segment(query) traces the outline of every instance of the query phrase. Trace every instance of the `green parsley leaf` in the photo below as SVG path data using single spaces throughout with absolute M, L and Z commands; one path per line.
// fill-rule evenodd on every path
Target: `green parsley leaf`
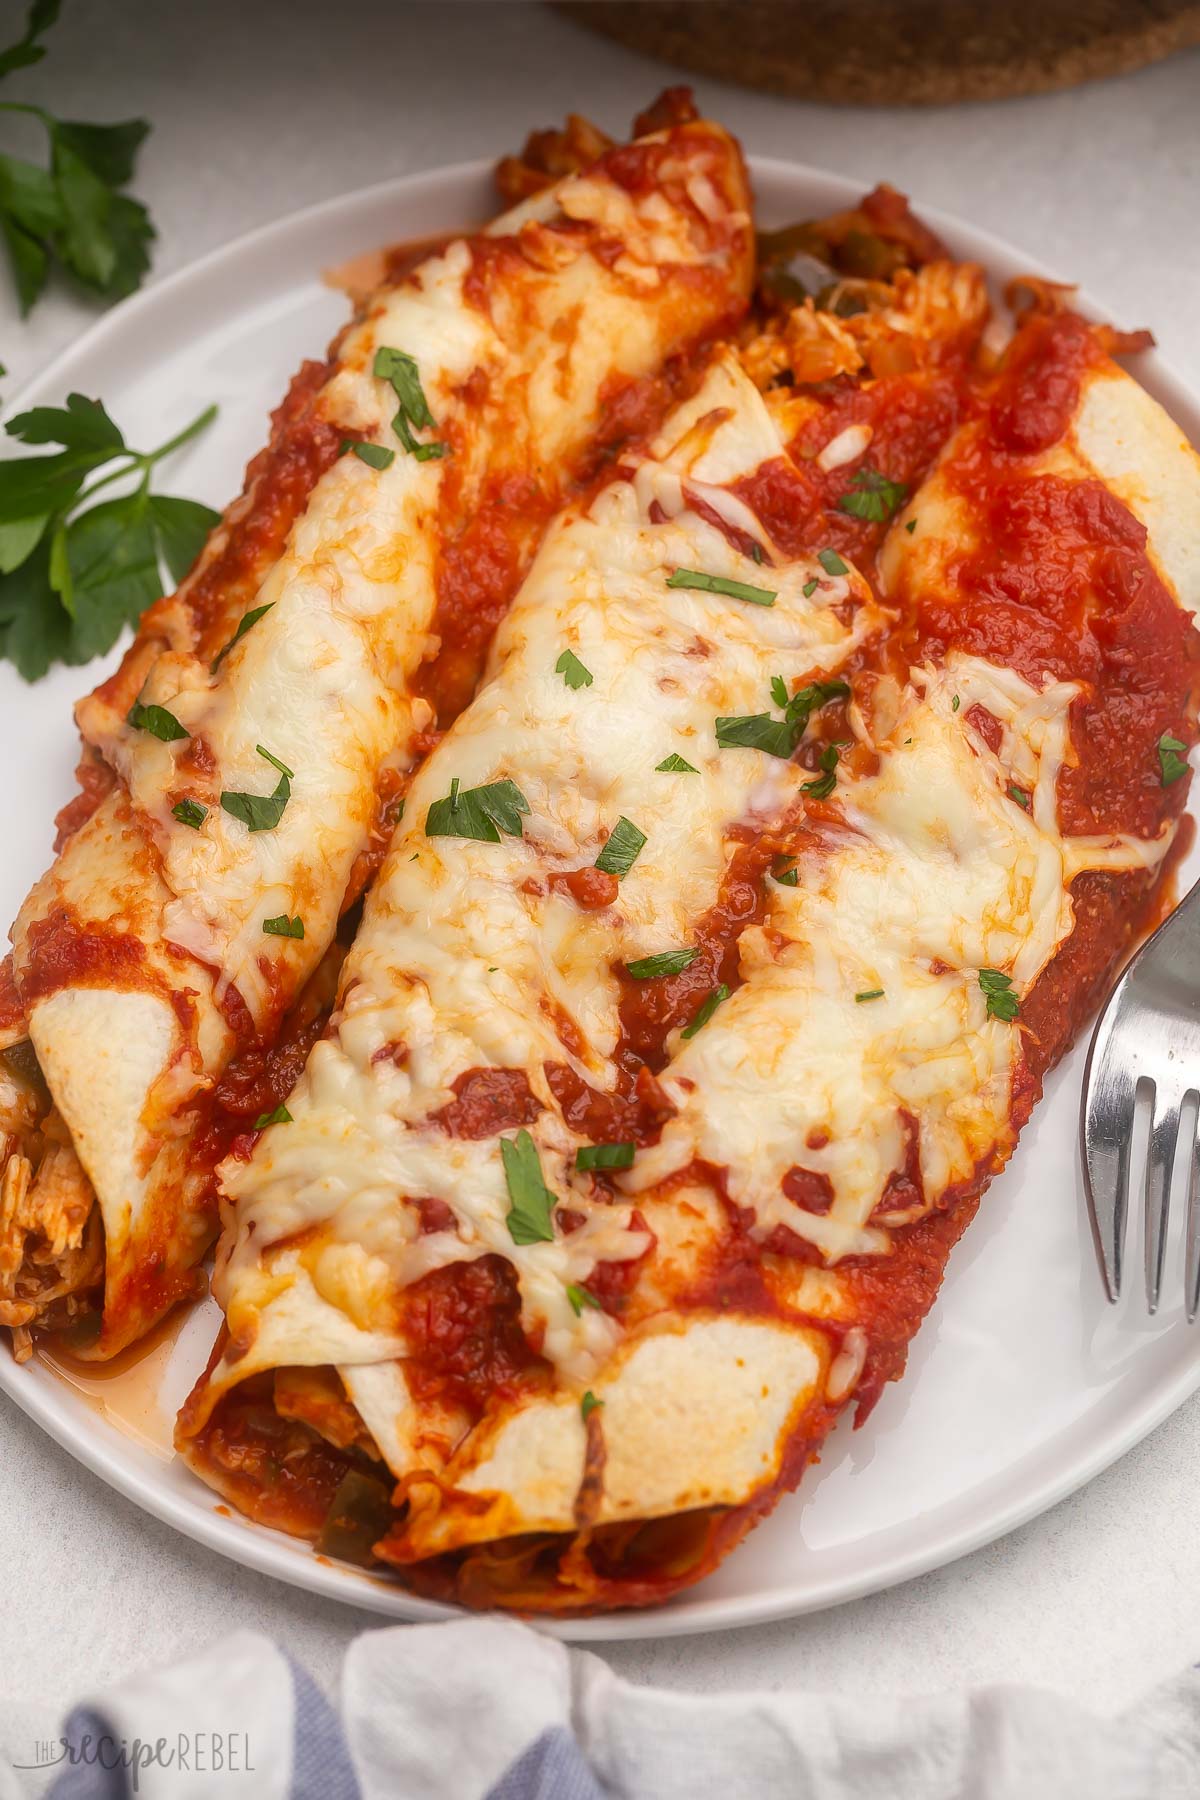
M 581 1173 L 593 1170 L 622 1169 L 629 1168 L 634 1163 L 635 1145 L 631 1142 L 613 1142 L 580 1147 L 576 1154 L 575 1166 Z
M 186 540 L 193 554 L 216 515 L 196 503 L 149 493 L 150 472 L 158 461 L 211 422 L 211 408 L 172 440 L 148 454 L 132 450 L 100 402 L 72 393 L 63 407 L 35 407 L 7 422 L 7 433 L 30 446 L 61 445 L 53 454 L 0 459 L 0 653 L 14 662 L 26 680 L 38 679 L 55 660 L 77 665 L 109 649 L 122 631 L 168 588 L 162 563 L 176 576 Z M 123 476 L 141 477 L 135 488 L 118 498 L 91 504 L 98 489 Z M 88 477 L 108 462 L 114 465 L 89 488 Z
M 1019 998 L 1012 990 L 1012 978 L 995 969 L 979 969 L 978 974 L 979 985 L 986 998 L 986 1016 L 1008 1022 L 1015 1020 L 1019 1012 Z
M 798 871 L 794 860 L 784 855 L 779 855 L 774 860 L 772 871 L 773 878 L 778 884 L 793 887 L 798 887 Z
M 1024 809 L 1028 811 L 1031 805 L 1031 799 L 1029 794 L 1010 782 L 1007 788 L 1007 794 Z
M 568 688 L 575 690 L 592 685 L 594 678 L 592 673 L 570 649 L 565 649 L 555 664 L 555 671 L 562 675 Z
M 857 1004 L 873 1001 L 884 996 L 884 989 L 875 989 L 856 993 L 854 997 Z
M 567 1285 L 566 1291 L 568 1300 L 576 1316 L 581 1316 L 585 1306 L 591 1308 L 601 1310 L 601 1302 L 584 1286 L 572 1283 Z
M 294 771 L 259 743 L 256 747 L 256 752 L 275 768 L 285 778 L 294 778 Z
M 715 722 L 716 741 L 720 748 L 741 747 L 755 748 L 782 759 L 790 757 L 799 738 L 788 721 L 775 719 L 766 713 L 753 715 L 718 717 Z
M 959 712 L 961 702 L 959 695 L 955 694 L 952 699 L 952 712 L 955 713 Z
M 673 588 L 684 588 L 715 593 L 766 607 L 774 606 L 777 592 L 699 571 L 677 569 L 667 578 L 667 586 Z
M 273 829 L 278 826 L 291 796 L 291 780 L 294 773 L 262 746 L 257 744 L 256 751 L 280 772 L 280 780 L 270 797 L 240 792 L 223 791 L 220 797 L 220 804 L 223 810 L 246 825 L 251 832 Z
M 528 801 L 511 779 L 460 792 L 457 778 L 452 781 L 450 795 L 431 804 L 427 812 L 425 830 L 427 837 L 455 837 L 499 844 L 501 832 L 516 837 L 522 836 L 521 816 L 529 813 Z
M 246 634 L 273 606 L 275 602 L 270 602 L 253 609 L 243 615 L 234 634 L 224 646 L 210 665 L 210 672 L 215 674 L 232 649 Z
M 729 997 L 730 990 L 726 984 L 721 983 L 710 992 L 687 1027 L 681 1031 L 681 1039 L 690 1040 L 711 1018 L 721 1003 Z
M 909 535 L 913 534 L 916 528 L 917 520 L 915 517 L 907 521 L 904 528 Z
M 836 504 L 840 510 L 863 521 L 883 523 L 895 513 L 907 498 L 908 490 L 906 484 L 894 482 L 873 467 L 863 464 L 852 481 L 850 490 L 842 495 Z
M 819 579 L 814 577 L 809 580 L 803 585 L 802 591 L 804 598 L 810 598 L 816 590 L 819 585 Z
M 698 773 L 697 769 L 676 753 L 672 753 L 656 766 L 656 772 L 677 772 Z
M 0 231 L 6 247 L 22 312 L 28 312 L 44 289 L 52 259 L 108 301 L 129 293 L 138 285 L 149 264 L 148 245 L 155 233 L 144 206 L 120 190 L 132 179 L 137 152 L 150 127 L 144 120 L 130 120 L 103 125 L 57 119 L 42 107 L 15 101 L 3 103 L 5 110 L 24 112 L 39 121 L 49 145 L 49 168 L 41 168 L 12 157 L 0 157 Z M 59 10 L 55 0 L 33 0 L 23 38 L 0 53 L 0 78 L 39 62 L 46 48 L 36 41 L 52 26 Z
M 175 583 L 181 583 L 194 565 L 212 529 L 220 520 L 220 514 L 208 506 L 184 498 L 168 496 L 151 496 L 149 500 L 150 520 L 156 534 L 159 551 Z
M 627 874 L 647 841 L 646 835 L 630 820 L 621 815 L 597 857 L 594 866 L 598 869 L 620 877 Z
M 6 433 L 23 443 L 33 445 L 59 444 L 68 449 L 89 453 L 95 451 L 115 452 L 125 448 L 124 436 L 99 400 L 91 400 L 75 391 L 68 395 L 65 407 L 35 407 L 10 419 L 5 426 Z
M 45 33 L 56 21 L 60 9 L 59 0 L 34 0 L 28 11 L 24 37 L 14 45 L 0 53 L 0 79 L 19 68 L 35 64 L 43 58 L 46 52 L 44 47 L 36 43 L 36 39 Z
M 828 743 L 822 751 L 819 758 L 819 767 L 824 771 L 822 775 L 807 782 L 801 784 L 802 790 L 816 800 L 823 800 L 829 797 L 834 790 L 837 780 L 836 772 L 839 759 L 839 749 L 835 743 Z
M 827 574 L 834 576 L 839 576 L 849 574 L 849 567 L 840 556 L 831 549 L 827 548 L 818 552 L 817 559 Z
M 254 1130 L 261 1130 L 273 1125 L 292 1122 L 292 1117 L 285 1104 L 280 1103 L 274 1110 L 260 1114 L 254 1121 Z
M 506 1221 L 513 1242 L 522 1245 L 554 1241 L 552 1209 L 556 1202 L 556 1196 L 545 1186 L 537 1147 L 528 1131 L 521 1129 L 515 1139 L 501 1138 L 500 1147 L 511 1206 Z
M 299 940 L 303 940 L 305 935 L 303 921 L 301 916 L 290 917 L 285 913 L 272 918 L 264 919 L 262 923 L 262 930 L 264 934 Z
M 193 829 L 200 829 L 207 815 L 207 809 L 194 800 L 184 798 L 172 808 L 172 816 L 181 823 Z
M 828 681 L 815 681 L 798 690 L 787 703 L 785 716 L 793 726 L 798 725 L 797 741 L 805 728 L 812 713 L 835 699 L 849 698 L 852 688 L 844 681 L 837 679 Z
M 419 442 L 413 435 L 414 430 L 437 427 L 421 385 L 417 362 L 413 357 L 395 348 L 384 346 L 377 350 L 372 370 L 376 377 L 390 383 L 400 403 L 391 426 L 407 452 L 420 461 L 439 458 L 447 454 L 449 446 L 440 442 Z
M 626 964 L 627 973 L 638 981 L 676 975 L 686 969 L 700 953 L 697 946 L 658 953 Z
M 396 452 L 389 447 L 383 446 L 367 441 L 343 443 L 343 450 L 347 448 L 362 462 L 375 470 L 382 471 L 391 466 L 395 459 Z
M 581 1417 L 585 1423 L 594 1411 L 604 1406 L 604 1402 L 596 1398 L 592 1391 L 588 1389 L 582 1397 L 581 1406 Z
M 1187 753 L 1185 743 L 1164 731 L 1158 742 L 1157 749 L 1160 762 L 1161 777 L 1160 782 L 1164 788 L 1188 773 Z
M 164 742 L 190 739 L 190 734 L 174 715 L 164 707 L 135 702 L 127 716 L 127 723 L 134 729 L 144 731 Z
M 789 691 L 785 682 L 781 676 L 776 675 L 771 678 L 770 691 L 776 705 L 782 708 L 786 707 L 790 698 Z

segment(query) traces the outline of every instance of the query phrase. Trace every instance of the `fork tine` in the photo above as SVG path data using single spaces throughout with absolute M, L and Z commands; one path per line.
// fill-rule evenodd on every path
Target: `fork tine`
M 1153 1315 L 1158 1309 L 1165 1250 L 1173 1171 L 1179 1131 L 1180 1103 L 1177 1095 L 1164 1098 L 1161 1092 L 1154 1091 L 1152 1121 L 1148 1146 L 1145 1181 L 1145 1273 L 1148 1310 Z
M 1194 1322 L 1200 1307 L 1200 1111 L 1198 1111 L 1193 1130 L 1190 1158 L 1185 1260 L 1185 1304 L 1188 1323 Z
M 1130 1071 L 1115 1061 L 1100 1054 L 1091 1068 L 1085 1109 L 1084 1172 L 1089 1207 L 1108 1298 L 1116 1303 L 1121 1291 L 1128 1206 L 1131 1143 L 1137 1090 Z

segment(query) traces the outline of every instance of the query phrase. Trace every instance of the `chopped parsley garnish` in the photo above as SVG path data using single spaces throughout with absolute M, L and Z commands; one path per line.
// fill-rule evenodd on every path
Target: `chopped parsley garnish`
M 765 607 L 774 606 L 777 596 L 777 592 L 700 571 L 676 569 L 667 580 L 667 587 L 693 589 L 718 594 Z
M 395 451 L 389 447 L 379 445 L 369 441 L 356 441 L 344 440 L 342 446 L 342 451 L 350 450 L 358 459 L 375 470 L 382 471 L 391 466 L 395 459 Z
M 761 714 L 719 718 L 714 722 L 718 747 L 755 747 L 784 760 L 790 757 L 803 736 L 812 713 L 832 700 L 849 697 L 851 691 L 848 684 L 840 680 L 812 682 L 785 701 L 786 689 L 780 677 L 772 678 L 771 692 L 776 703 L 784 707 L 784 718 L 780 721 L 765 713 Z
M 656 772 L 681 772 L 694 773 L 699 772 L 696 768 L 676 753 L 673 753 L 656 766 Z
M 275 602 L 268 602 L 247 612 L 241 619 L 233 636 L 220 651 L 210 666 L 210 672 L 215 674 L 229 653 L 246 634 L 273 606 Z
M 961 704 L 959 695 L 955 694 L 952 699 L 952 712 L 956 714 L 959 710 Z
M 881 989 L 868 990 L 856 993 L 854 997 L 857 1004 L 873 1001 L 884 996 L 885 990 Z
M 1029 794 L 1010 782 L 1007 788 L 1008 796 L 1026 810 L 1030 810 L 1031 800 Z
M 917 520 L 915 517 L 906 522 L 904 529 L 910 535 L 916 530 Z
M 575 690 L 592 685 L 594 678 L 592 673 L 570 649 L 565 649 L 555 664 L 555 671 L 562 675 L 568 688 Z
M 1161 784 L 1164 788 L 1187 774 L 1186 746 L 1182 741 L 1168 733 L 1164 732 L 1158 741 L 1157 749 L 1160 762 L 1161 776 Z
M 1012 990 L 1012 978 L 995 969 L 979 969 L 978 974 L 979 987 L 985 995 L 987 1016 L 1007 1022 L 1015 1021 L 1019 1012 L 1019 998 Z
M 681 1031 L 681 1039 L 690 1040 L 710 1020 L 720 1004 L 729 997 L 730 990 L 726 984 L 721 983 L 709 993 L 689 1025 Z
M 757 542 L 752 542 L 749 553 L 754 563 L 762 565 L 764 558 L 762 546 Z
M 170 711 L 158 705 L 145 705 L 136 701 L 127 715 L 127 723 L 134 729 L 146 732 L 164 742 L 190 739 L 190 733 Z
M 305 934 L 302 916 L 289 917 L 286 913 L 276 917 L 264 919 L 262 923 L 262 930 L 264 934 L 299 940 L 303 940 Z
M 772 871 L 772 877 L 778 884 L 793 887 L 798 886 L 798 872 L 795 860 L 785 855 L 779 855 L 774 860 Z
M 852 481 L 850 490 L 841 495 L 837 503 L 839 510 L 866 522 L 881 523 L 890 518 L 907 499 L 908 489 L 905 484 L 892 481 L 870 465 L 863 464 Z
M 45 131 L 49 154 L 46 168 L 8 155 L 0 159 L 0 233 L 6 247 L 21 314 L 26 314 L 38 299 L 49 276 L 52 260 L 105 302 L 122 298 L 138 287 L 150 263 L 150 245 L 156 234 L 145 206 L 123 190 L 133 178 L 138 152 L 151 127 L 144 119 L 102 123 L 60 120 L 40 105 L 13 100 L 3 110 L 27 116 Z M 34 0 L 28 9 L 23 37 L 0 51 L 0 77 L 36 65 L 48 52 L 38 40 L 56 23 L 60 0 Z
M 583 1311 L 584 1307 L 601 1310 L 601 1303 L 586 1287 L 578 1284 L 567 1284 L 566 1291 L 568 1300 L 576 1316 L 581 1316 Z
M 760 714 L 717 718 L 715 722 L 716 741 L 720 748 L 741 747 L 754 748 L 783 759 L 789 758 L 799 739 L 799 735 L 786 720 L 778 720 L 766 713 Z
M 183 431 L 148 453 L 132 450 L 100 401 L 71 392 L 64 407 L 38 406 L 7 420 L 8 436 L 51 453 L 0 458 L 0 651 L 28 682 L 37 680 L 55 663 L 81 664 L 111 648 L 123 628 L 185 577 L 219 515 L 194 501 L 149 491 L 156 465 L 212 422 L 216 409 L 210 406 Z M 5 178 L 24 166 L 0 156 L 0 221 L 3 225 Z M 115 498 L 103 497 L 113 482 L 127 478 L 132 486 Z
M 254 1130 L 260 1130 L 272 1125 L 292 1122 L 292 1117 L 285 1104 L 280 1103 L 273 1111 L 261 1113 L 254 1121 Z
M 630 820 L 621 815 L 595 860 L 595 868 L 621 877 L 629 871 L 647 840 L 645 834 Z
M 521 815 L 529 813 L 529 804 L 519 788 L 509 779 L 477 788 L 460 791 L 458 778 L 452 781 L 449 796 L 432 803 L 427 812 L 425 830 L 427 837 L 455 837 L 499 844 L 501 832 L 514 837 L 522 836 Z
M 576 1169 L 582 1172 L 594 1170 L 625 1169 L 633 1165 L 635 1146 L 632 1142 L 612 1142 L 580 1147 L 576 1155 Z
M 603 1407 L 605 1402 L 596 1398 L 592 1391 L 588 1389 L 583 1396 L 581 1403 L 581 1416 L 585 1424 L 594 1411 Z
M 556 1202 L 556 1196 L 545 1186 L 537 1147 L 528 1131 L 521 1129 L 515 1139 L 501 1138 L 500 1145 L 506 1183 L 511 1203 L 506 1222 L 513 1242 L 521 1246 L 554 1240 L 552 1209 Z
M 844 561 L 834 550 L 827 548 L 818 552 L 817 559 L 826 573 L 832 576 L 841 576 L 849 573 L 848 565 Z
M 788 689 L 784 680 L 780 675 L 774 675 L 771 680 L 770 689 L 772 697 L 776 705 L 782 708 L 787 706 L 790 697 Z
M 392 422 L 392 428 L 406 450 L 420 461 L 439 458 L 448 453 L 448 446 L 441 442 L 418 442 L 413 431 L 436 426 L 421 385 L 417 363 L 411 356 L 395 348 L 384 346 L 377 350 L 373 365 L 374 376 L 390 383 L 400 403 Z
M 819 758 L 819 766 L 823 772 L 820 776 L 802 784 L 802 790 L 816 800 L 823 800 L 829 797 L 834 790 L 837 780 L 836 772 L 839 759 L 839 749 L 837 743 L 828 743 L 822 751 Z
M 199 830 L 207 816 L 207 808 L 192 799 L 185 798 L 172 807 L 172 815 L 179 822 L 193 829 Z
M 261 796 L 243 792 L 223 791 L 220 797 L 220 803 L 223 810 L 246 825 L 251 832 L 273 829 L 278 826 L 291 796 L 291 780 L 294 772 L 261 745 L 256 745 L 256 752 L 280 772 L 280 779 L 271 796 Z
M 627 971 L 635 980 L 646 980 L 676 975 L 686 969 L 700 953 L 698 947 L 689 947 L 676 950 L 663 952 L 625 964 Z
M 810 598 L 816 590 L 819 585 L 819 578 L 813 577 L 804 583 L 802 590 L 804 598 Z

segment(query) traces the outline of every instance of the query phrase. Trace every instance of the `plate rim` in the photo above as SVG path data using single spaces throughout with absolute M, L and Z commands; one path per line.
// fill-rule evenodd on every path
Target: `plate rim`
M 1124 1422 L 1101 1430 L 1090 1450 L 1074 1453 L 1024 1492 L 924 1547 L 898 1547 L 853 1575 L 839 1574 L 752 1595 L 705 1599 L 702 1586 L 661 1607 L 570 1620 L 530 1619 L 537 1628 L 561 1639 L 586 1642 L 663 1638 L 767 1624 L 863 1598 L 951 1563 L 1011 1532 L 1080 1489 L 1127 1453 L 1200 1388 L 1199 1357 L 1160 1378 L 1146 1401 L 1128 1407 Z M 323 1559 L 301 1542 L 158 1484 L 145 1485 L 137 1459 L 120 1453 L 125 1440 L 116 1428 L 98 1420 L 96 1430 L 82 1431 L 70 1414 L 67 1386 L 42 1365 L 19 1365 L 0 1351 L 0 1389 L 68 1454 L 133 1503 L 189 1539 L 234 1562 L 294 1587 L 396 1620 L 437 1620 L 461 1616 L 459 1609 L 419 1598 L 384 1577 Z M 312 231 L 352 209 L 362 211 L 446 188 L 451 195 L 488 178 L 494 160 L 477 158 L 391 177 L 306 206 L 236 235 L 109 309 L 21 384 L 2 409 L 5 418 L 31 404 L 68 371 L 126 333 L 143 314 L 169 306 L 174 297 L 243 257 Z M 1027 255 L 1004 238 L 949 211 L 916 202 L 921 217 L 991 272 L 998 261 L 1053 280 L 1063 279 L 1041 259 Z M 834 204 L 856 199 L 865 189 L 862 180 L 792 159 L 747 155 L 751 179 L 821 188 Z M 1156 348 L 1139 359 L 1138 377 L 1181 425 L 1189 413 L 1200 426 L 1200 397 Z M 1109 312 L 1086 288 L 1077 287 L 1078 303 L 1087 314 L 1105 318 Z

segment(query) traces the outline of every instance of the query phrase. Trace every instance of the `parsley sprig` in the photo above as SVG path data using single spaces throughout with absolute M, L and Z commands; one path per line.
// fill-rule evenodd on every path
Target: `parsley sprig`
M 907 498 L 908 489 L 905 484 L 893 481 L 871 466 L 863 464 L 852 480 L 850 490 L 841 495 L 837 503 L 840 511 L 866 522 L 883 523 L 897 511 Z
M 789 759 L 803 736 L 812 713 L 835 699 L 848 698 L 851 691 L 847 682 L 838 680 L 809 683 L 788 699 L 782 677 L 772 678 L 771 693 L 776 704 L 783 707 L 783 719 L 775 719 L 768 713 L 717 718 L 714 726 L 719 747 L 753 747 L 783 759 Z
M 521 1129 L 513 1139 L 501 1137 L 500 1144 L 506 1184 L 511 1204 L 506 1221 L 512 1241 L 519 1246 L 554 1241 L 553 1210 L 557 1198 L 545 1185 L 537 1147 L 528 1130 Z
M 0 650 L 29 682 L 40 678 L 55 661 L 78 665 L 110 649 L 125 625 L 130 624 L 169 587 L 185 577 L 219 515 L 195 501 L 150 492 L 151 475 L 156 465 L 208 426 L 217 410 L 210 406 L 182 431 L 149 453 L 132 450 L 100 401 L 72 392 L 64 407 L 37 406 L 7 421 L 7 435 L 29 446 L 62 446 L 51 453 L 0 459 Z M 118 497 L 94 502 L 100 490 L 123 478 L 136 478 L 136 486 Z M 84 483 L 106 465 L 110 467 L 88 486 Z
M 141 118 L 106 124 L 61 120 L 34 103 L 0 100 L 0 112 L 28 117 L 45 129 L 49 153 L 48 168 L 9 154 L 0 155 L 0 226 L 22 314 L 27 314 L 44 290 L 52 262 L 109 302 L 137 289 L 150 263 L 149 246 L 156 234 L 145 206 L 122 190 L 133 178 L 137 153 L 150 128 Z M 32 0 L 22 39 L 0 53 L 0 80 L 43 59 L 47 49 L 38 41 L 56 23 L 60 0 Z
M 1188 774 L 1187 748 L 1183 741 L 1164 731 L 1158 742 L 1157 749 L 1160 765 L 1160 785 L 1165 787 Z
M 1019 1014 L 1019 997 L 1012 989 L 1012 978 L 1000 971 L 982 967 L 978 972 L 979 986 L 985 997 L 987 1017 L 1007 1022 L 1015 1021 Z
M 374 376 L 390 383 L 400 405 L 392 421 L 392 428 L 406 451 L 419 461 L 441 458 L 448 453 L 448 445 L 442 442 L 419 442 L 414 435 L 414 430 L 437 427 L 422 387 L 417 363 L 412 356 L 391 346 L 381 346 L 376 353 L 373 365 Z

